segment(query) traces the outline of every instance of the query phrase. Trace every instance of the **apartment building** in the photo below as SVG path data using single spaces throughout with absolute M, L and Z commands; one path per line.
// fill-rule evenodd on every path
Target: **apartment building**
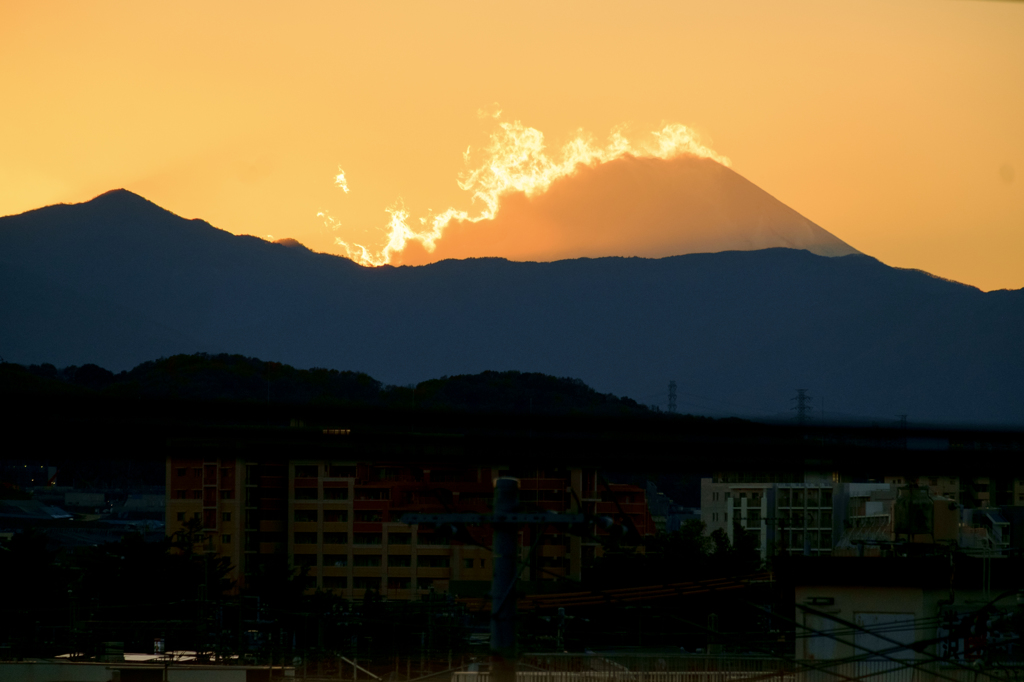
M 208 550 L 229 559 L 233 568 L 229 578 L 241 585 L 265 562 L 284 559 L 305 572 L 306 588 L 330 590 L 349 598 L 359 598 L 371 589 L 391 599 L 414 599 L 431 591 L 475 595 L 486 594 L 492 574 L 489 527 L 468 527 L 452 537 L 429 527 L 404 525 L 400 518 L 407 513 L 487 513 L 492 505 L 494 480 L 500 476 L 518 477 L 523 510 L 627 517 L 642 535 L 655 533 L 642 488 L 602 483 L 594 470 L 564 467 L 456 467 L 448 465 L 343 461 L 297 457 L 285 460 L 173 456 L 167 459 L 167 533 L 176 533 L 189 518 L 201 519 Z M 595 537 L 571 533 L 567 527 L 524 527 L 519 534 L 522 557 L 536 544 L 521 578 L 530 582 L 580 577 L 584 566 L 602 551 Z M 593 534 L 607 532 L 593 527 Z
M 764 559 L 782 553 L 807 555 L 884 556 L 886 548 L 899 541 L 919 543 L 949 543 L 967 547 L 1005 548 L 1011 544 L 1011 522 L 1004 517 L 1014 506 L 994 507 L 984 504 L 972 509 L 957 500 L 966 499 L 978 502 L 976 488 L 989 485 L 989 479 L 975 478 L 966 483 L 955 477 L 886 477 L 884 481 L 859 483 L 828 481 L 826 477 L 814 476 L 802 482 L 726 481 L 720 477 L 702 479 L 702 517 L 709 533 L 721 528 L 733 542 L 737 530 L 754 535 Z
M 702 479 L 701 492 L 701 517 L 708 533 L 721 529 L 726 533 L 731 543 L 735 541 L 735 533 L 739 530 L 754 536 L 763 559 L 780 552 L 815 555 L 830 554 L 833 546 L 833 539 L 840 528 L 844 514 L 835 512 L 844 508 L 845 499 L 835 494 L 838 484 L 829 476 L 810 475 L 802 482 L 788 481 L 732 482 L 711 478 Z

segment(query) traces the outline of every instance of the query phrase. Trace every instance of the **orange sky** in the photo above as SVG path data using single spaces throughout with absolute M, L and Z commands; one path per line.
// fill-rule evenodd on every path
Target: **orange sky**
M 389 216 L 383 211 L 401 198 L 411 221 L 445 209 L 479 210 L 455 181 L 475 163 L 499 123 L 517 121 L 544 133 L 549 149 L 556 149 L 583 128 L 600 144 L 618 124 L 635 140 L 672 122 L 688 125 L 715 151 L 731 159 L 733 170 L 850 245 L 891 265 L 916 268 L 988 289 L 1024 286 L 1024 3 L 930 0 L 919 2 L 514 3 L 302 3 L 298 7 L 244 3 L 25 3 L 8 0 L 0 5 L 0 216 L 54 203 L 83 201 L 111 188 L 126 187 L 185 217 L 200 217 L 231 232 L 295 238 L 317 250 L 341 253 L 336 238 L 383 248 Z M 333 182 L 342 167 L 351 191 L 346 195 Z M 316 213 L 328 212 L 341 226 L 332 231 Z

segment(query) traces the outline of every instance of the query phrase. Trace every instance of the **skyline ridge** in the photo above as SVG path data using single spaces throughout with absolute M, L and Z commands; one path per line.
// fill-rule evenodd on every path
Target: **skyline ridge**
M 422 267 L 364 268 L 347 259 L 231 234 L 202 221 L 180 218 L 128 192 L 103 195 L 103 199 L 0 219 L 0 354 L 15 363 L 95 364 L 117 371 L 157 357 L 200 352 L 271 358 L 301 368 L 320 366 L 364 372 L 388 384 L 405 385 L 438 376 L 512 370 L 577 377 L 596 390 L 650 403 L 671 377 L 696 403 L 680 407 L 698 414 L 756 416 L 785 411 L 793 386 L 807 387 L 814 396 L 828 396 L 830 411 L 867 415 L 910 414 L 923 422 L 1020 423 L 1024 414 L 1024 368 L 1019 360 L 1019 338 L 1024 338 L 1024 291 L 986 292 L 922 272 L 892 268 L 867 255 L 825 257 L 787 248 L 683 255 L 656 259 L 614 257 L 525 263 L 499 259 L 446 260 Z

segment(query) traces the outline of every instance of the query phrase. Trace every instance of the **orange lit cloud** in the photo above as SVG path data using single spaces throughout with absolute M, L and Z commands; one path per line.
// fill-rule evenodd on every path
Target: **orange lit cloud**
M 678 254 L 786 247 L 804 249 L 823 255 L 834 256 L 858 252 L 715 160 L 687 155 L 666 159 L 627 156 L 596 166 L 582 166 L 573 174 L 556 180 L 546 192 L 533 196 L 521 191 L 503 195 L 500 209 L 492 220 L 476 222 L 458 221 L 449 224 L 430 254 L 417 242 L 410 243 L 397 259 L 400 264 L 418 265 L 448 258 L 498 256 L 516 260 L 544 261 L 578 257 L 625 256 L 661 257 Z
M 552 157 L 546 151 L 543 132 L 516 122 L 502 123 L 484 150 L 485 161 L 459 178 L 459 187 L 471 194 L 471 200 L 478 208 L 474 211 L 451 208 L 420 220 L 421 229 L 410 227 L 409 215 L 400 202 L 385 210 L 391 216 L 385 245 L 376 251 L 360 243 L 350 242 L 338 237 L 336 242 L 350 258 L 365 265 L 378 266 L 408 260 L 401 256 L 410 245 L 418 245 L 414 252 L 432 255 L 451 224 L 468 225 L 483 224 L 491 228 L 503 202 L 507 197 L 521 196 L 528 199 L 546 193 L 554 182 L 572 177 L 582 170 L 637 156 L 655 159 L 669 159 L 685 156 L 713 159 L 717 163 L 728 165 L 730 161 L 702 144 L 694 132 L 681 124 L 671 124 L 651 133 L 650 139 L 637 143 L 631 142 L 621 130 L 613 131 L 605 145 L 597 145 L 582 132 L 562 147 L 558 156 Z M 349 191 L 343 169 L 334 180 L 345 192 Z M 328 214 L 320 213 L 332 230 L 337 230 L 340 224 Z M 471 150 L 467 148 L 464 157 L 470 162 Z
M 729 160 L 702 144 L 691 130 L 675 123 L 653 133 L 648 143 L 631 143 L 620 130 L 613 133 L 606 144 L 598 147 L 581 134 L 564 146 L 556 159 L 546 153 L 542 132 L 516 123 L 503 123 L 485 150 L 486 161 L 460 178 L 459 185 L 479 208 L 474 212 L 452 208 L 419 220 L 420 230 L 411 226 L 409 212 L 399 203 L 385 210 L 390 216 L 385 245 L 377 250 L 339 238 L 335 241 L 354 260 L 365 265 L 420 265 L 448 258 L 494 257 L 543 261 L 575 257 L 632 256 L 659 257 L 687 253 L 786 247 L 806 249 L 822 255 L 846 255 L 857 251 L 728 169 Z M 344 172 L 340 170 L 335 183 L 348 193 Z M 333 229 L 339 224 L 324 214 Z

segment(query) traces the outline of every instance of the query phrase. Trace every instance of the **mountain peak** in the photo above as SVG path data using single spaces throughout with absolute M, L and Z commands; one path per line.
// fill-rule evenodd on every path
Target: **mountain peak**
M 290 249 L 296 249 L 306 251 L 311 251 L 304 244 L 293 238 L 281 238 L 273 241 L 274 244 L 280 245 Z
M 100 208 L 105 211 L 134 210 L 147 210 L 174 215 L 174 214 L 142 196 L 122 188 L 118 188 L 103 193 L 79 205 Z
M 400 255 L 400 264 L 419 265 L 451 258 L 502 256 L 518 261 L 549 261 L 582 257 L 633 256 L 656 258 L 685 254 L 759 250 L 778 247 L 798 249 L 829 257 L 849 255 L 860 252 L 730 169 L 710 159 L 684 155 L 669 159 L 628 156 L 593 166 L 581 164 L 573 174 L 555 180 L 545 192 L 532 196 L 522 191 L 503 195 L 500 210 L 488 222 L 455 221 L 448 225 L 430 253 L 417 242 L 411 242 Z
M 96 201 L 119 200 L 128 200 L 132 199 L 148 201 L 143 197 L 123 188 L 117 188 L 103 193 L 88 202 Z

